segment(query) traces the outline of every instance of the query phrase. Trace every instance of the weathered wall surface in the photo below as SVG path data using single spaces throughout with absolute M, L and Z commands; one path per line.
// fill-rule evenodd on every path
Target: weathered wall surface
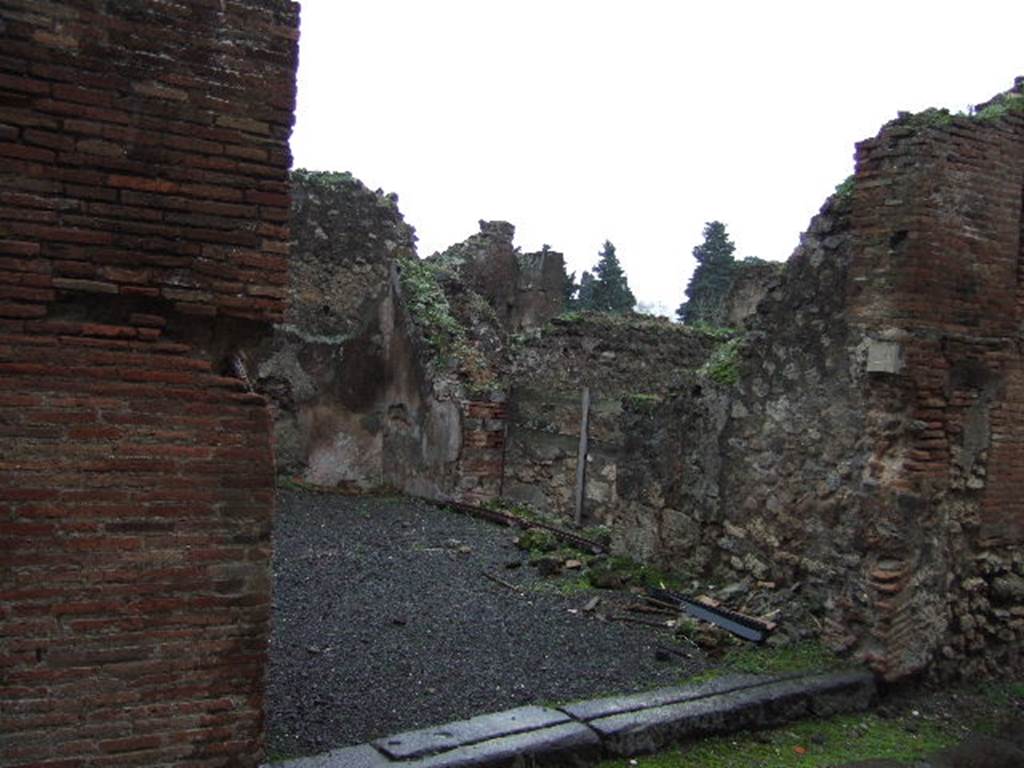
M 548 249 L 523 255 L 513 243 L 515 227 L 509 222 L 480 220 L 480 232 L 438 254 L 432 255 L 429 260 L 457 277 L 462 285 L 484 298 L 493 309 L 502 327 L 508 332 L 538 327 L 563 311 L 565 304 L 566 275 L 563 254 Z
M 1024 425 L 1020 386 L 1022 299 L 1022 202 L 1024 191 L 1024 81 L 1018 80 L 1015 92 L 999 98 L 980 117 L 898 121 L 858 147 L 858 179 L 854 208 L 857 260 L 852 269 L 851 318 L 878 349 L 876 361 L 868 360 L 868 431 L 873 443 L 864 481 L 879 490 L 865 536 L 873 551 L 860 570 L 876 615 L 872 640 L 859 646 L 889 675 L 910 671 L 936 658 L 950 660 L 962 673 L 994 672 L 1021 661 L 1019 650 L 1024 637 L 1024 498 L 1020 493 L 1024 460 L 1021 448 Z M 847 626 L 857 615 L 856 609 L 845 605 Z
M 395 316 L 393 277 L 396 259 L 414 255 L 415 237 L 412 228 L 405 224 L 393 198 L 370 190 L 349 175 L 297 171 L 292 174 L 291 227 L 294 245 L 289 268 L 288 309 L 272 335 L 253 355 L 252 364 L 258 388 L 269 396 L 273 405 L 278 471 L 318 484 L 375 487 L 382 483 L 384 442 L 394 388 L 409 390 L 398 402 L 419 398 L 419 385 L 406 374 L 414 359 L 393 343 Z
M 645 402 L 679 388 L 705 360 L 719 342 L 711 336 L 657 319 L 641 316 L 620 316 L 595 313 L 554 318 L 540 333 L 526 339 L 513 351 L 508 436 L 504 469 L 504 495 L 529 503 L 541 511 L 566 518 L 572 517 L 580 429 L 582 387 L 590 387 L 591 395 L 585 510 L 587 522 L 610 523 L 623 532 L 628 526 L 616 526 L 622 513 L 618 478 L 624 449 L 623 413 L 633 401 Z
M 271 336 L 253 352 L 251 363 L 258 389 L 270 398 L 274 418 L 278 472 L 315 484 L 361 490 L 389 487 L 428 497 L 491 498 L 499 492 L 504 433 L 501 391 L 468 393 L 466 377 L 471 373 L 493 380 L 503 348 L 502 328 L 489 303 L 461 283 L 453 286 L 416 256 L 414 231 L 403 219 L 394 196 L 372 191 L 348 174 L 299 171 L 292 174 L 291 228 L 294 236 L 289 278 L 287 314 Z M 516 256 L 510 246 L 507 255 L 514 268 Z M 474 268 L 487 275 L 483 261 Z
M 523 255 L 511 244 L 515 228 L 504 222 L 481 222 L 481 233 L 425 261 L 416 257 L 414 231 L 404 222 L 395 197 L 371 191 L 349 175 L 301 171 L 293 174 L 292 230 L 294 235 L 289 288 L 289 310 L 274 332 L 251 356 L 257 387 L 270 398 L 273 408 L 279 472 L 316 484 L 364 489 L 388 486 L 419 495 L 483 501 L 501 494 L 505 450 L 506 392 L 502 379 L 508 366 L 508 340 L 511 332 L 542 322 L 562 309 L 566 274 L 561 255 L 550 251 Z
M 1021 233 L 1024 186 L 1024 95 L 1007 95 L 976 118 L 933 113 L 902 117 L 859 146 L 853 187 L 827 201 L 785 269 L 782 281 L 763 298 L 735 360 L 738 382 L 723 387 L 700 384 L 638 414 L 625 433 L 631 459 L 620 472 L 619 493 L 631 549 L 686 570 L 800 586 L 801 601 L 820 617 L 824 638 L 893 679 L 936 665 L 965 674 L 994 672 L 1019 663 L 1024 630 L 1024 555 L 1021 551 L 1022 499 L 1021 306 Z
M 5 447 L 0 473 L 0 760 L 5 766 L 50 765 L 256 765 L 262 760 L 262 680 L 270 613 L 269 538 L 273 500 L 270 425 L 263 400 L 226 375 L 230 358 L 282 317 L 288 235 L 287 143 L 292 119 L 298 7 L 283 0 L 125 4 L 9 0 L 4 3 L 0 71 L 0 429 Z
M 832 547 L 842 547 L 832 534 L 839 510 L 852 510 L 850 488 L 858 473 L 855 459 L 863 412 L 851 378 L 850 339 L 844 315 L 849 243 L 849 200 L 832 199 L 823 207 L 785 268 L 785 279 L 764 298 L 751 330 L 737 350 L 738 383 L 721 385 L 698 377 L 663 401 L 640 411 L 628 427 L 629 458 L 622 487 L 623 509 L 633 545 L 659 563 L 697 574 L 720 570 L 791 583 L 813 571 L 837 567 L 842 559 Z
M 778 262 L 765 262 L 751 259 L 736 262 L 731 286 L 725 300 L 724 323 L 729 328 L 742 328 L 747 320 L 755 315 L 759 303 L 780 281 L 784 265 Z

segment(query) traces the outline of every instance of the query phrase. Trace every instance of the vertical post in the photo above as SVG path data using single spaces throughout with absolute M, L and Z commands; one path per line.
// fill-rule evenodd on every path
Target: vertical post
M 581 525 L 585 493 L 585 472 L 588 449 L 588 441 L 590 398 L 590 388 L 586 386 L 582 389 L 581 408 L 581 418 L 574 502 L 574 520 L 577 525 Z

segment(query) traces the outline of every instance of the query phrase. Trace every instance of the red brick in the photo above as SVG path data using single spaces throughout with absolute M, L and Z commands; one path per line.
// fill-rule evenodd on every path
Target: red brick
M 157 178 L 138 177 L 118 175 L 113 175 L 108 178 L 108 183 L 114 187 L 133 189 L 151 192 L 167 193 L 177 191 L 179 186 L 177 183 Z
M 9 143 L 0 143 L 0 156 L 2 156 L 25 160 L 31 160 L 48 163 L 53 162 L 56 157 L 54 152 L 44 148 L 28 146 L 23 144 Z
M 47 313 L 46 306 L 41 304 L 19 303 L 15 303 L 7 301 L 0 301 L 0 317 L 15 318 L 31 318 L 44 317 Z

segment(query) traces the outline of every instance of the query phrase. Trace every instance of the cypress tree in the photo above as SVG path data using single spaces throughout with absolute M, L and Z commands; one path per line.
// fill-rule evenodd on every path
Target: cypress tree
M 704 241 L 693 249 L 692 254 L 698 265 L 691 278 L 685 292 L 687 299 L 679 307 L 676 312 L 679 319 L 686 324 L 706 324 L 716 326 L 723 325 L 725 318 L 725 300 L 732 284 L 736 265 L 734 257 L 735 246 L 729 238 L 724 224 L 718 221 L 707 222 L 703 231 Z
M 628 281 L 616 254 L 615 246 L 607 239 L 599 255 L 599 260 L 594 270 L 595 276 L 593 287 L 593 310 L 622 313 L 631 311 L 637 302 L 628 285 Z

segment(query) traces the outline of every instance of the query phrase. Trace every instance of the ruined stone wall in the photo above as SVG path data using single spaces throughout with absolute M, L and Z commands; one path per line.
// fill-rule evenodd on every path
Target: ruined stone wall
M 271 398 L 279 473 L 314 484 L 356 490 L 391 488 L 435 498 L 487 499 L 499 494 L 504 432 L 500 389 L 493 393 L 497 400 L 467 391 L 466 371 L 493 379 L 503 347 L 494 311 L 480 296 L 461 283 L 446 284 L 435 269 L 416 257 L 414 232 L 398 209 L 396 196 L 370 190 L 347 173 L 293 172 L 291 226 L 294 238 L 290 263 L 288 311 L 271 336 L 252 353 L 257 388 Z
M 770 291 L 779 284 L 784 264 L 777 262 L 765 262 L 751 259 L 736 262 L 731 285 L 725 298 L 724 325 L 731 328 L 742 328 L 747 320 L 755 314 L 759 303 Z
M 566 518 L 572 517 L 581 417 L 581 396 L 584 385 L 591 390 L 588 463 L 584 515 L 589 523 L 614 523 L 619 521 L 621 504 L 617 488 L 624 443 L 623 415 L 630 402 L 656 398 L 681 386 L 706 359 L 719 341 L 708 335 L 655 318 L 594 313 L 555 318 L 540 332 L 523 340 L 513 353 L 508 435 L 504 468 L 504 495 L 528 503 L 543 512 Z
M 738 380 L 719 386 L 704 382 L 637 415 L 625 433 L 632 459 L 620 471 L 619 496 L 631 516 L 623 535 L 635 550 L 689 572 L 767 582 L 793 590 L 802 606 L 816 616 L 825 639 L 893 680 L 930 667 L 966 674 L 993 672 L 1021 662 L 1019 650 L 1024 634 L 1024 554 L 1021 550 L 1021 308 L 1021 215 L 1024 186 L 1024 95 L 1006 95 L 976 118 L 932 112 L 901 118 L 859 146 L 853 185 L 827 202 L 788 263 L 781 282 L 763 298 L 733 361 Z M 644 434 L 654 442 L 645 452 Z
M 412 389 L 402 401 L 419 398 L 420 384 L 407 374 L 415 359 L 391 342 L 395 324 L 394 272 L 396 259 L 415 255 L 415 238 L 412 228 L 405 224 L 394 198 L 372 191 L 350 175 L 299 171 L 292 174 L 291 228 L 294 243 L 289 268 L 288 307 L 282 322 L 275 325 L 274 334 L 253 353 L 252 366 L 258 388 L 269 396 L 273 406 L 278 472 L 328 486 L 379 487 L 383 481 L 384 438 L 389 423 L 390 389 Z
M 851 343 L 846 320 L 845 289 L 849 259 L 849 200 L 831 199 L 814 220 L 786 267 L 784 280 L 763 298 L 751 331 L 734 349 L 735 384 L 696 377 L 664 400 L 640 411 L 627 427 L 628 457 L 621 486 L 623 529 L 614 534 L 661 565 L 704 575 L 717 571 L 788 583 L 825 577 L 811 573 L 835 567 L 842 559 L 833 529 L 840 509 L 850 509 L 850 487 L 857 477 L 857 441 L 863 418 L 851 371 Z
M 273 498 L 270 428 L 264 401 L 227 372 L 235 352 L 250 345 L 283 315 L 288 245 L 288 139 L 292 119 L 298 7 L 283 0 L 117 4 L 4 0 L 0 65 L 0 389 L 0 430 L 5 448 L 0 474 L 0 762 L 9 765 L 258 765 L 262 760 L 263 674 L 270 615 L 270 533 Z
M 539 252 L 524 254 L 513 244 L 515 227 L 507 221 L 479 221 L 479 233 L 430 257 L 431 262 L 457 277 L 460 284 L 484 298 L 494 311 L 499 322 L 506 332 L 514 332 L 524 328 L 536 328 L 562 312 L 565 306 L 567 281 L 563 255 L 547 248 Z
M 515 228 L 504 222 L 481 222 L 481 233 L 425 261 L 416 257 L 414 231 L 403 221 L 395 196 L 371 191 L 348 174 L 300 171 L 292 175 L 293 199 L 290 224 L 295 237 L 290 267 L 289 310 L 272 335 L 253 352 L 251 362 L 257 386 L 272 401 L 279 472 L 316 484 L 360 490 L 389 487 L 428 497 L 483 501 L 501 494 L 505 451 L 508 343 L 511 332 L 543 322 L 562 309 L 566 276 L 561 255 L 550 251 L 523 255 L 511 244 Z
M 1019 79 L 1015 91 L 997 100 L 1004 108 L 974 118 L 954 117 L 922 125 L 909 117 L 886 128 L 877 138 L 859 145 L 854 220 L 858 258 L 853 275 L 852 319 L 896 364 L 876 366 L 866 379 L 872 452 L 865 481 L 878 484 L 878 505 L 866 535 L 873 553 L 863 569 L 876 615 L 873 646 L 864 649 L 888 675 L 911 671 L 938 657 L 965 673 L 995 671 L 1020 661 L 1019 646 L 1024 637 L 1024 498 L 1021 494 L 1024 424 L 1021 395 L 1021 226 L 1024 191 L 1024 83 Z

